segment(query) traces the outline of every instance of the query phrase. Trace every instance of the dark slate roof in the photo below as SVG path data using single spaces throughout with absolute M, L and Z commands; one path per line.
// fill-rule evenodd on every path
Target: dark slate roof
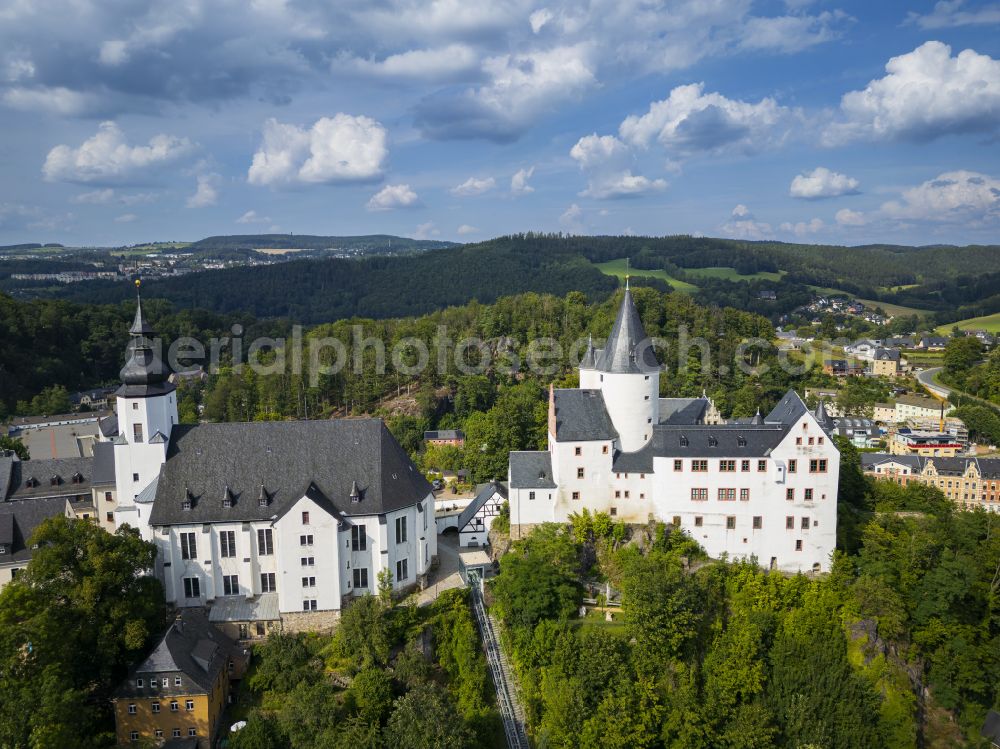
M 161 341 L 157 340 L 155 332 L 143 318 L 140 299 L 137 303 L 136 317 L 129 331 L 131 339 L 126 349 L 126 363 L 120 371 L 120 377 L 123 384 L 116 392 L 117 396 L 140 398 L 166 394 L 176 389 L 175 385 L 168 381 L 172 371 L 169 365 L 163 361 L 161 354 Z
M 242 651 L 234 641 L 210 623 L 207 613 L 201 608 L 185 608 L 180 614 L 147 657 L 133 667 L 115 693 L 120 697 L 178 696 L 211 692 L 220 671 L 225 668 L 230 657 L 242 658 Z M 175 686 L 173 676 L 182 676 L 181 686 Z M 144 683 L 142 689 L 136 686 L 137 678 L 142 678 Z M 168 686 L 163 687 L 159 679 L 168 677 Z M 151 678 L 156 680 L 154 688 L 149 686 Z
M 7 498 L 11 500 L 23 500 L 33 498 L 55 496 L 72 496 L 82 494 L 90 495 L 95 461 L 94 457 L 77 457 L 75 458 L 61 458 L 15 461 L 12 467 L 9 491 Z M 25 484 L 32 478 L 37 479 L 37 486 L 30 487 Z M 78 473 L 82 480 L 77 483 L 73 483 L 73 478 Z M 57 483 L 52 483 L 53 477 L 58 477 Z
M 788 425 L 772 424 L 759 425 L 658 425 L 654 427 L 652 439 L 639 450 L 629 453 L 620 452 L 615 455 L 612 470 L 616 472 L 653 472 L 653 457 L 668 458 L 744 458 L 766 457 L 782 440 L 788 432 Z
M 7 562 L 27 562 L 31 557 L 31 550 L 27 543 L 35 530 L 44 520 L 61 515 L 66 515 L 67 499 L 63 497 L 51 497 L 0 503 L 0 542 L 12 546 L 11 550 L 0 561 Z
M 876 360 L 887 361 L 899 361 L 901 357 L 901 353 L 899 349 L 894 349 L 878 348 L 875 353 L 874 356 Z
M 452 429 L 450 430 L 444 430 L 424 431 L 424 440 L 465 440 L 465 435 L 462 430 Z
M 765 423 L 778 423 L 786 425 L 792 425 L 808 410 L 805 404 L 794 390 L 789 390 L 772 410 L 764 419 Z
M 596 352 L 594 347 L 592 337 L 588 337 L 588 344 L 583 356 L 579 365 L 581 369 L 594 369 L 596 366 Z
M 1000 712 L 993 710 L 988 711 L 981 732 L 981 736 L 989 739 L 993 744 L 1000 744 Z
M 110 438 L 118 434 L 118 421 L 116 413 L 99 420 L 99 428 L 102 435 L 106 438 Z
M 508 495 L 506 487 L 501 482 L 491 482 L 484 485 L 473 500 L 459 515 L 457 528 L 461 531 L 487 503 L 495 494 L 499 494 L 503 499 L 507 499 Z
M 93 454 L 93 465 L 91 481 L 92 485 L 101 485 L 114 484 L 116 480 L 115 471 L 114 445 L 110 442 L 99 442 L 94 445 Z
M 516 451 L 509 454 L 510 488 L 554 489 L 556 485 L 553 480 L 550 452 L 545 451 Z
M 554 393 L 556 424 L 556 439 L 561 442 L 609 440 L 616 438 L 618 434 L 607 411 L 601 391 L 596 389 L 555 389 Z
M 313 487 L 341 516 L 380 514 L 413 505 L 432 493 L 429 485 L 380 419 L 340 419 L 319 421 L 293 421 L 183 425 L 173 427 L 165 464 L 161 469 L 150 521 L 154 525 L 271 519 L 281 513 Z M 351 488 L 355 481 L 360 491 L 360 502 L 351 502 Z M 222 507 L 227 486 L 234 499 L 231 507 Z M 270 501 L 262 507 L 258 500 L 262 486 Z M 192 498 L 191 510 L 181 507 L 189 491 Z
M 16 462 L 16 458 L 12 456 L 6 456 L 0 455 L 0 501 L 7 497 L 12 477 L 14 463 Z
M 871 470 L 876 466 L 886 463 L 892 462 L 908 466 L 913 470 L 919 470 L 921 466 L 921 461 L 919 457 L 914 455 L 898 455 L 882 453 L 860 453 L 862 470 Z
M 609 373 L 646 373 L 658 371 L 659 365 L 632 298 L 630 290 L 626 288 L 624 296 L 612 329 L 596 363 L 596 369 Z
M 659 398 L 659 424 L 679 424 L 684 425 L 697 424 L 702 422 L 709 403 L 707 396 L 697 398 Z
M 909 466 L 914 471 L 923 471 L 928 462 L 932 462 L 938 474 L 948 476 L 963 476 L 970 463 L 975 463 L 981 476 L 990 479 L 1000 479 L 1000 458 L 942 457 L 930 457 L 911 455 L 896 455 L 884 453 L 862 453 L 861 462 L 863 470 L 872 470 L 876 466 L 886 463 L 893 462 Z

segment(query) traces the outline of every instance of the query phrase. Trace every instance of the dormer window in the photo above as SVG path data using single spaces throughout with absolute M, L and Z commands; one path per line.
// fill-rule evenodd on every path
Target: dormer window
M 718 445 L 718 441 L 716 437 L 713 435 L 708 437 L 708 446 L 711 447 L 715 447 Z
M 83 483 L 84 478 L 81 473 L 77 472 L 72 475 L 72 483 L 77 484 Z
M 269 505 L 270 497 L 264 486 L 263 482 L 260 486 L 260 490 L 259 494 L 258 501 L 259 506 L 263 507 Z
M 741 435 L 737 437 L 737 442 L 739 447 L 746 447 L 747 443 L 747 441 L 745 437 Z
M 190 500 L 189 499 L 185 499 L 183 500 L 182 501 L 182 510 L 183 510 L 187 511 L 192 509 L 192 504 Z
M 57 475 L 53 475 L 50 479 L 50 485 L 54 486 L 58 485 L 62 483 L 61 477 Z
M 234 498 L 233 494 L 228 485 L 225 488 L 222 503 L 223 508 L 231 508 L 234 504 Z
M 684 435 L 680 435 L 680 446 L 683 447 L 687 447 L 689 446 L 689 442 L 688 438 Z

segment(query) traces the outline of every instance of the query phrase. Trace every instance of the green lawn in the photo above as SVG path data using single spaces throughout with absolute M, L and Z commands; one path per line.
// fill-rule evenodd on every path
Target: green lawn
M 743 281 L 762 280 L 779 281 L 787 271 L 771 272 L 761 272 L 745 275 L 741 275 L 732 267 L 706 267 L 704 268 L 686 268 L 685 272 L 693 276 L 720 279 L 732 281 Z
M 868 308 L 880 307 L 888 314 L 892 316 L 907 316 L 912 315 L 923 316 L 929 313 L 925 310 L 872 300 L 858 298 L 857 301 L 861 302 Z
M 982 329 L 994 333 L 1000 333 L 1000 313 L 975 318 L 971 318 L 940 326 L 936 329 L 936 333 L 940 335 L 949 335 L 953 327 L 957 326 L 960 329 Z
M 615 276 L 623 280 L 626 275 L 656 278 L 664 281 L 670 285 L 674 290 L 686 292 L 693 292 L 697 290 L 697 286 L 671 277 L 663 270 L 650 270 L 631 268 L 626 268 L 626 259 L 622 258 L 594 265 L 604 274 Z

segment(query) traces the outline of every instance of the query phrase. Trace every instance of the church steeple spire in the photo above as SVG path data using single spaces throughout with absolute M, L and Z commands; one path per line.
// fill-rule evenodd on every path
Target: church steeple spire
M 146 321 L 142 313 L 141 300 L 139 293 L 140 281 L 136 279 L 137 305 L 135 316 L 129 331 L 130 341 L 126 349 L 126 363 L 119 373 L 123 384 L 117 392 L 118 396 L 143 398 L 156 395 L 163 395 L 176 389 L 168 380 L 173 370 L 162 360 L 157 347 L 154 343 L 155 331 Z
M 598 370 L 609 373 L 645 373 L 659 370 L 659 363 L 648 339 L 629 289 L 626 285 L 624 296 L 612 329 L 597 365 Z

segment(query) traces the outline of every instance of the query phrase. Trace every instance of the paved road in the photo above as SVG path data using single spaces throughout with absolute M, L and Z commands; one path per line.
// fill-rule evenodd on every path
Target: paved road
M 421 606 L 428 604 L 436 599 L 441 592 L 452 588 L 463 587 L 464 583 L 458 571 L 458 534 L 454 533 L 438 534 L 438 567 L 429 579 L 427 587 L 418 594 L 417 604 Z
M 917 380 L 926 388 L 933 393 L 943 398 L 947 398 L 951 394 L 952 389 L 945 386 L 934 381 L 934 377 L 944 369 L 941 367 L 929 368 L 917 373 Z

